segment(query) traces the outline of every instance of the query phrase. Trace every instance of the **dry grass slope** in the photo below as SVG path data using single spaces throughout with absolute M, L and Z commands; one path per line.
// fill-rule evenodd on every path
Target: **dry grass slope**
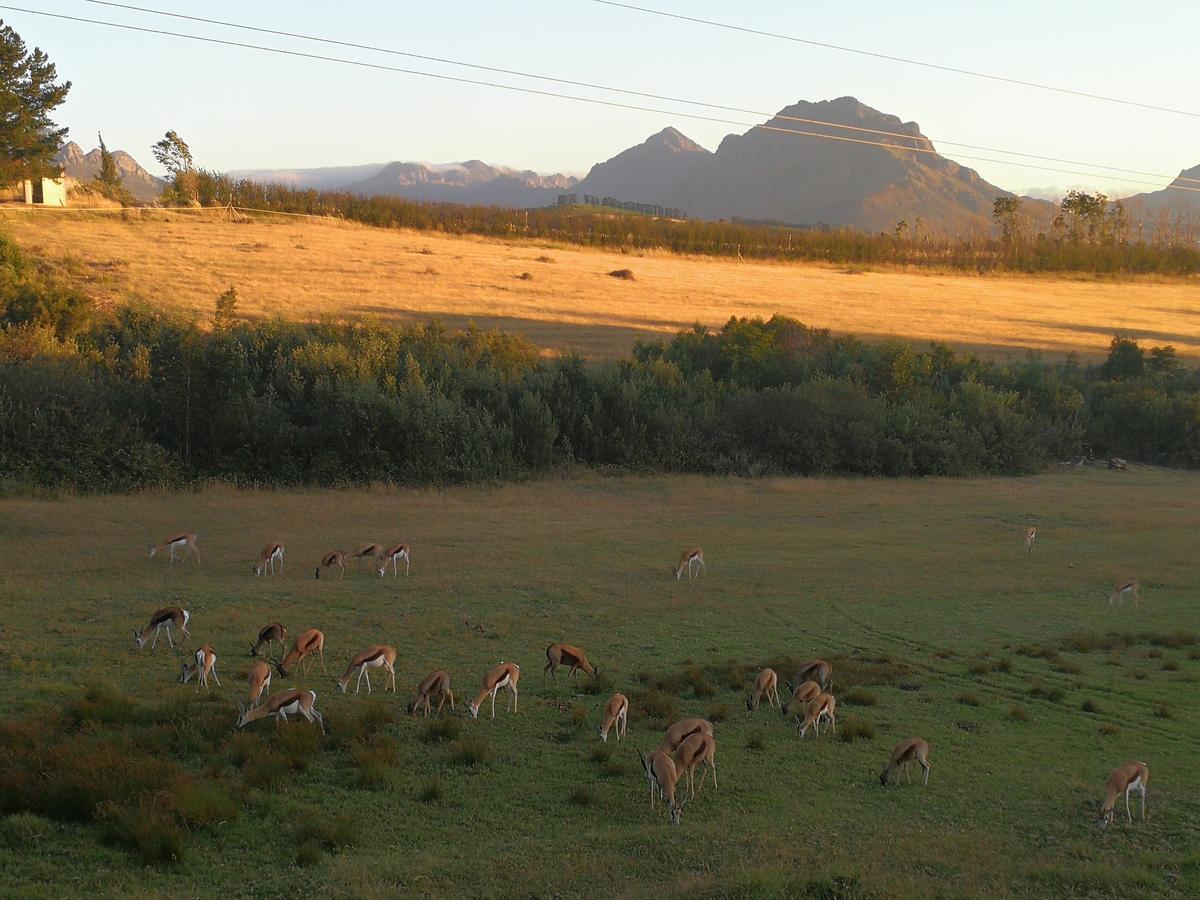
M 371 316 L 393 321 L 415 321 L 437 316 L 454 326 L 468 322 L 522 332 L 543 347 L 606 357 L 627 353 L 635 338 L 657 337 L 697 323 L 718 327 L 731 316 L 790 315 L 808 324 L 876 339 L 892 336 L 945 342 L 991 354 L 1025 348 L 1098 357 L 1115 331 L 1151 343 L 1175 345 L 1182 356 L 1200 357 L 1200 295 L 1195 284 L 1147 280 L 1125 282 L 918 273 L 692 258 L 666 254 L 629 255 L 570 247 L 374 229 L 361 225 L 275 217 L 230 224 L 211 212 L 57 213 L 16 210 L 4 213 L 0 221 L 25 248 L 66 261 L 66 268 L 102 303 L 120 303 L 133 294 L 208 318 L 217 296 L 231 284 L 237 286 L 242 316 L 299 318 Z M 627 269 L 633 278 L 607 277 Z

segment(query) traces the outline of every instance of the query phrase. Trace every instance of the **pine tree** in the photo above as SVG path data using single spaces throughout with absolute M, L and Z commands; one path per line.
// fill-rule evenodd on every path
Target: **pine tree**
M 123 178 L 112 155 L 108 150 L 102 138 L 102 134 L 98 133 L 99 147 L 101 155 L 100 167 L 95 179 L 96 186 L 108 198 L 124 204 L 132 202 L 132 198 L 128 191 L 123 187 Z
M 50 119 L 50 113 L 64 102 L 71 86 L 70 82 L 56 83 L 57 76 L 56 67 L 40 49 L 35 48 L 30 52 L 19 35 L 0 19 L 0 184 L 8 184 L 22 179 L 57 175 L 61 172 L 53 159 L 68 131 L 66 127 L 59 127 Z

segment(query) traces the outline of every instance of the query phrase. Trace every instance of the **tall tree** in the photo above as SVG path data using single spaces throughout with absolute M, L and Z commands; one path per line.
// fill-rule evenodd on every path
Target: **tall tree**
M 35 48 L 30 52 L 19 35 L 0 19 L 0 184 L 8 184 L 21 179 L 57 175 L 61 172 L 53 159 L 68 131 L 66 127 L 58 127 L 50 117 L 51 112 L 63 103 L 71 87 L 71 82 L 58 83 L 56 67 L 40 49 Z
M 197 200 L 197 185 L 196 172 L 191 152 L 186 142 L 174 131 L 167 131 L 163 139 L 153 145 L 153 152 L 156 160 L 166 169 L 172 180 L 175 195 L 179 201 L 190 202 Z
M 94 180 L 103 194 L 113 200 L 124 201 L 128 195 L 123 186 L 123 179 L 112 154 L 108 151 L 101 134 L 98 133 L 99 146 L 101 157 L 100 168 Z

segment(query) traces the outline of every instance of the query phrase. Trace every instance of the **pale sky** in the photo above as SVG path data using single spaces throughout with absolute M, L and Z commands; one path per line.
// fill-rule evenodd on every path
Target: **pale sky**
M 1200 117 L 1168 114 L 998 83 L 607 7 L 588 0 L 431 3 L 345 2 L 341 3 L 130 0 L 138 5 L 424 54 L 771 112 L 800 99 L 821 100 L 847 95 L 918 125 L 931 137 L 1173 176 L 1200 162 Z M 212 169 L 309 167 L 403 160 L 442 162 L 478 158 L 493 164 L 579 174 L 670 124 L 712 150 L 726 133 L 745 128 L 687 119 L 677 111 L 722 115 L 666 102 L 643 101 L 674 113 L 637 112 L 124 31 L 0 10 L 0 17 L 50 57 L 74 87 L 56 118 L 87 151 L 101 128 L 110 149 L 124 149 L 154 171 L 150 147 L 169 128 L 188 140 L 199 166 Z M 771 2 L 732 4 L 701 0 L 635 0 L 640 5 L 823 41 L 1197 112 L 1196 18 L 1180 0 L 1139 2 L 1015 0 L 1001 4 L 951 2 L 826 4 Z M 25 0 L 28 8 L 618 100 L 626 98 L 425 62 L 159 17 L 72 0 Z M 963 159 L 991 154 L 939 146 L 996 185 L 1021 193 L 1083 187 L 1116 196 L 1154 189 L 1164 180 L 1130 175 L 1114 180 Z

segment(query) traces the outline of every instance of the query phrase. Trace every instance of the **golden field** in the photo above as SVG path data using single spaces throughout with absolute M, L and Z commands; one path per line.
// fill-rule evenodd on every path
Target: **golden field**
M 1102 354 L 1116 331 L 1149 344 L 1173 344 L 1182 356 L 1200 358 L 1200 286 L 1182 280 L 1138 279 L 1123 281 L 902 271 L 859 271 L 837 266 L 739 261 L 658 253 L 626 254 L 569 246 L 381 229 L 350 223 L 270 216 L 232 223 L 214 211 L 62 212 L 10 208 L 0 215 L 0 225 L 28 250 L 56 261 L 101 304 L 118 304 L 135 295 L 201 316 L 209 316 L 217 296 L 231 285 L 238 289 L 240 315 L 251 318 L 375 317 L 387 321 L 415 321 L 437 316 L 453 327 L 467 323 L 520 332 L 543 347 L 605 357 L 627 353 L 635 339 L 666 335 L 697 323 L 716 328 L 732 316 L 788 315 L 811 325 L 872 339 L 888 337 L 943 341 L 990 355 L 1029 348 L 1056 355 L 1075 351 L 1090 359 Z M 632 282 L 606 276 L 608 271 L 632 269 Z

